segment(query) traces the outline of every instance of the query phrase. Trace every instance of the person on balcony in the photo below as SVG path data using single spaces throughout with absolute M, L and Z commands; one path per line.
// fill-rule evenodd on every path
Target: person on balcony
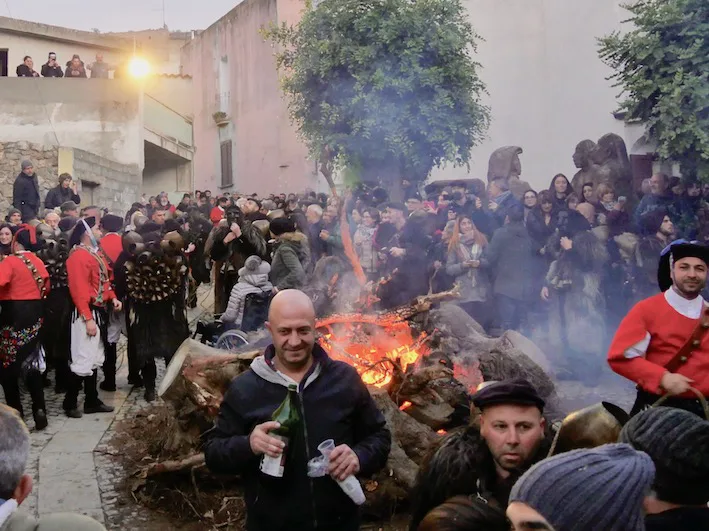
M 17 77 L 39 77 L 39 73 L 35 72 L 33 68 L 33 59 L 29 56 L 25 56 L 23 59 L 23 63 L 18 66 L 16 70 Z
M 50 52 L 48 57 L 48 61 L 42 66 L 41 73 L 43 77 L 53 77 L 62 78 L 64 75 L 63 71 L 61 67 L 57 62 L 56 52 Z

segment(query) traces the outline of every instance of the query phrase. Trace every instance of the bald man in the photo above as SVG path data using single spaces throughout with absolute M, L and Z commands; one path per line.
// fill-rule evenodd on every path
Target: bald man
M 266 325 L 272 336 L 272 343 L 252 364 L 250 369 L 233 380 L 223 400 L 214 428 L 206 434 L 204 449 L 207 466 L 214 472 L 241 475 L 244 485 L 247 514 L 246 530 L 251 531 L 353 531 L 359 529 L 359 515 L 357 507 L 335 482 L 351 475 L 368 476 L 385 466 L 391 444 L 391 436 L 383 417 L 376 407 L 366 387 L 353 367 L 345 363 L 331 359 L 315 341 L 315 313 L 311 300 L 300 290 L 283 290 L 273 298 Z M 290 440 L 286 453 L 285 470 L 282 479 L 260 473 L 259 464 L 263 453 L 276 457 L 283 453 L 283 443 L 268 433 L 279 426 L 270 417 L 285 398 L 289 384 L 297 384 L 304 427 Z M 314 478 L 307 477 L 307 461 L 320 454 L 316 447 L 326 439 L 334 439 L 336 446 L 330 457 L 330 477 Z

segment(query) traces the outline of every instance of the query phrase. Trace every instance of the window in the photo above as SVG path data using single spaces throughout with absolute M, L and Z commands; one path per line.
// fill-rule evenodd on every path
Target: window
M 221 143 L 221 185 L 222 187 L 233 185 L 232 151 L 232 143 L 230 139 Z
M 8 49 L 0 49 L 0 77 L 8 77 Z

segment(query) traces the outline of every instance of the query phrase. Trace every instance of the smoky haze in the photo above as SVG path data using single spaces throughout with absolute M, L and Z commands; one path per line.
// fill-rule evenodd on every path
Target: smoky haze
M 182 30 L 205 29 L 239 4 L 243 0 L 210 0 L 206 2 L 196 2 L 192 0 L 97 0 L 4 0 L 0 5 L 0 15 L 40 23 L 89 31 L 95 28 L 103 32 L 118 32 L 136 30 L 161 28 L 163 24 L 163 3 L 165 8 L 165 22 L 170 30 Z

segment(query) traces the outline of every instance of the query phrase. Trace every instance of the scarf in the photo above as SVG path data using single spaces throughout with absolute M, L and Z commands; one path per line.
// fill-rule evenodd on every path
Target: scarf
M 461 241 L 459 245 L 460 254 L 462 255 L 462 262 L 472 260 L 479 260 L 483 253 L 483 247 L 475 242 L 474 233 L 471 232 L 465 235 L 461 235 Z M 477 287 L 477 275 L 480 268 L 471 268 L 467 270 L 467 275 L 470 279 L 472 287 Z

